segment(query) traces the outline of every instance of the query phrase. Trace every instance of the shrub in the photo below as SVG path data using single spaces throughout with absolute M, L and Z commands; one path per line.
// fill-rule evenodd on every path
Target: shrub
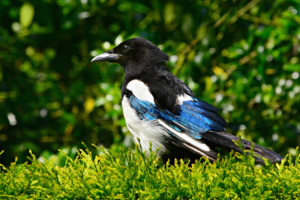
M 7 169 L 3 164 L 0 176 L 0 197 L 5 200 L 14 198 L 21 199 L 56 199 L 60 198 L 69 199 L 189 199 L 293 199 L 300 198 L 300 161 L 300 156 L 297 147 L 297 155 L 294 161 L 289 154 L 281 163 L 271 164 L 267 160 L 265 166 L 256 165 L 253 158 L 245 153 L 241 154 L 231 152 L 229 156 L 212 163 L 203 158 L 191 165 L 182 161 L 175 161 L 175 165 L 161 164 L 155 152 L 151 152 L 149 156 L 139 150 L 137 144 L 134 150 L 121 150 L 119 156 L 112 155 L 109 150 L 98 148 L 100 154 L 95 156 L 88 150 L 79 150 L 76 159 L 72 159 L 66 155 L 67 159 L 64 167 L 58 167 L 55 163 L 55 158 L 49 159 L 37 159 L 32 152 L 28 162 L 18 165 L 16 160 Z

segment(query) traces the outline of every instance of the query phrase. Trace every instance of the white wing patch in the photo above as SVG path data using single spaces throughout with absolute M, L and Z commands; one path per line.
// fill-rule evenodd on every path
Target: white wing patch
M 195 147 L 203 151 L 207 151 L 206 152 L 210 151 L 210 148 L 203 142 L 194 138 L 193 138 L 187 134 L 183 132 L 180 132 L 174 129 L 168 125 L 163 121 L 159 119 L 158 118 L 158 122 L 164 127 L 173 133 L 178 137 L 190 144 L 191 144 Z
M 193 101 L 193 98 L 190 96 L 186 94 L 182 95 L 178 95 L 177 98 L 177 104 L 182 105 L 183 103 L 183 101 Z
M 150 102 L 154 104 L 154 98 L 150 92 L 150 91 L 147 85 L 146 85 L 141 81 L 136 79 L 129 82 L 126 88 L 131 91 L 134 95 L 134 96 L 143 101 L 147 101 Z

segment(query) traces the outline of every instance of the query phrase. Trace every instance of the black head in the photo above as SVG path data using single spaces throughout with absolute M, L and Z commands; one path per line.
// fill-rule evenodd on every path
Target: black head
M 141 71 L 140 72 L 144 69 L 149 68 L 158 64 L 164 64 L 168 59 L 168 55 L 163 52 L 157 47 L 149 41 L 145 39 L 141 38 L 134 38 L 123 42 L 113 49 L 97 56 L 93 58 L 91 62 L 102 62 L 106 61 L 119 63 L 125 70 L 125 73 L 136 71 L 135 72 Z

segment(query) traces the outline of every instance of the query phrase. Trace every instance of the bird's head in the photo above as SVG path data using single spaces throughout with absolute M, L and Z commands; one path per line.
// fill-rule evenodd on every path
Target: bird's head
M 162 63 L 162 64 L 168 61 L 168 55 L 163 52 L 157 47 L 149 41 L 145 39 L 141 38 L 134 38 L 123 42 L 116 47 L 112 49 L 93 58 L 91 62 L 102 62 L 106 61 L 118 63 L 125 69 L 125 72 L 138 72 L 143 70 L 143 69 L 151 67 L 156 65 Z

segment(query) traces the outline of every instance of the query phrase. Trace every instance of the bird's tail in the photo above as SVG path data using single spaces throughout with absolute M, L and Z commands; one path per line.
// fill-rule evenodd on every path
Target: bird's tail
M 234 141 L 237 141 L 239 138 L 229 133 L 223 132 L 207 132 L 202 135 L 202 139 L 203 139 L 218 146 L 225 148 L 229 150 L 233 150 L 241 153 L 242 151 L 239 146 L 236 145 Z M 264 158 L 269 159 L 271 163 L 274 163 L 279 161 L 283 159 L 283 157 L 271 150 L 256 144 L 254 144 L 253 151 L 256 154 Z M 242 143 L 243 145 L 245 150 L 250 150 L 252 146 L 252 142 L 242 139 Z M 264 163 L 263 159 L 254 155 L 255 161 L 264 164 Z

